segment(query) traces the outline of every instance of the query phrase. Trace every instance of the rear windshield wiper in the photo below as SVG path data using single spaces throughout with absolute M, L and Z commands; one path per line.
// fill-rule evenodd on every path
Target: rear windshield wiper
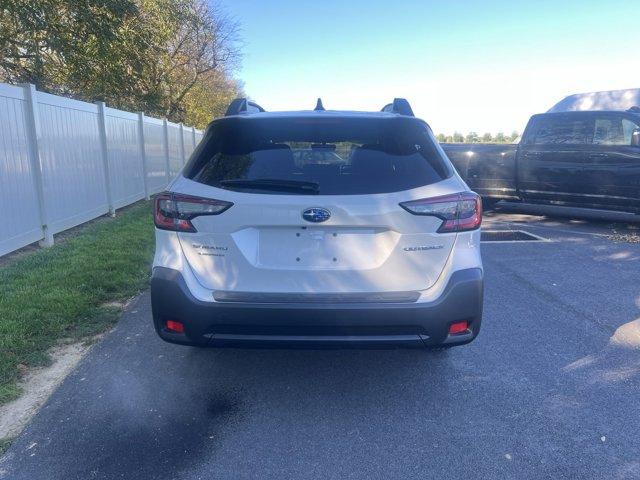
M 314 182 L 299 181 L 291 180 L 265 179 L 231 179 L 229 180 L 223 180 L 218 183 L 222 187 L 232 187 L 253 189 L 279 191 L 292 192 L 301 192 L 311 194 L 317 194 L 319 191 L 319 184 Z

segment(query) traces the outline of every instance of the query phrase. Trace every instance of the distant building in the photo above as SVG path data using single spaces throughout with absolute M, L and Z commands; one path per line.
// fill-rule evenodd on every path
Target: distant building
M 640 88 L 636 89 L 616 90 L 575 94 L 566 97 L 547 111 L 550 112 L 581 111 L 586 110 L 627 110 L 632 107 L 636 106 L 640 106 Z

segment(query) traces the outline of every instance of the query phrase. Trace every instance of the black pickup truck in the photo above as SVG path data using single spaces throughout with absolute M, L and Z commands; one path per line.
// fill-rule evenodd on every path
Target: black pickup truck
M 479 193 L 488 205 L 503 199 L 545 204 L 621 211 L 640 214 L 640 109 L 635 107 L 624 111 L 573 111 L 532 115 L 519 144 L 440 144 L 470 188 Z

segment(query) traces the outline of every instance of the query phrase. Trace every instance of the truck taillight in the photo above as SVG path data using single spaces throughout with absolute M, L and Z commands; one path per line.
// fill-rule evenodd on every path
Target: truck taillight
M 472 192 L 462 192 L 460 193 L 425 199 L 406 202 L 400 204 L 404 209 L 413 214 L 417 215 L 434 216 L 443 220 L 442 225 L 438 228 L 438 233 L 467 231 L 476 229 L 480 227 L 482 219 L 482 204 L 480 196 Z
M 197 232 L 191 221 L 192 219 L 198 216 L 211 215 L 218 215 L 231 207 L 233 203 L 219 200 L 203 198 L 171 193 L 164 193 L 159 195 L 155 199 L 154 222 L 157 228 L 167 230 L 186 232 Z

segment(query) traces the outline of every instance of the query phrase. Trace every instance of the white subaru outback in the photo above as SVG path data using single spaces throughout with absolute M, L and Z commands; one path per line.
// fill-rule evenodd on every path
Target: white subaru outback
M 151 286 L 154 325 L 159 336 L 168 342 L 204 346 L 422 347 L 460 345 L 472 341 L 480 331 L 483 299 L 483 274 L 480 251 L 481 200 L 459 177 L 424 121 L 415 118 L 407 100 L 397 98 L 380 112 L 325 111 L 320 100 L 315 110 L 270 113 L 243 98 L 231 103 L 225 117 L 214 120 L 180 175 L 155 200 L 156 249 Z

